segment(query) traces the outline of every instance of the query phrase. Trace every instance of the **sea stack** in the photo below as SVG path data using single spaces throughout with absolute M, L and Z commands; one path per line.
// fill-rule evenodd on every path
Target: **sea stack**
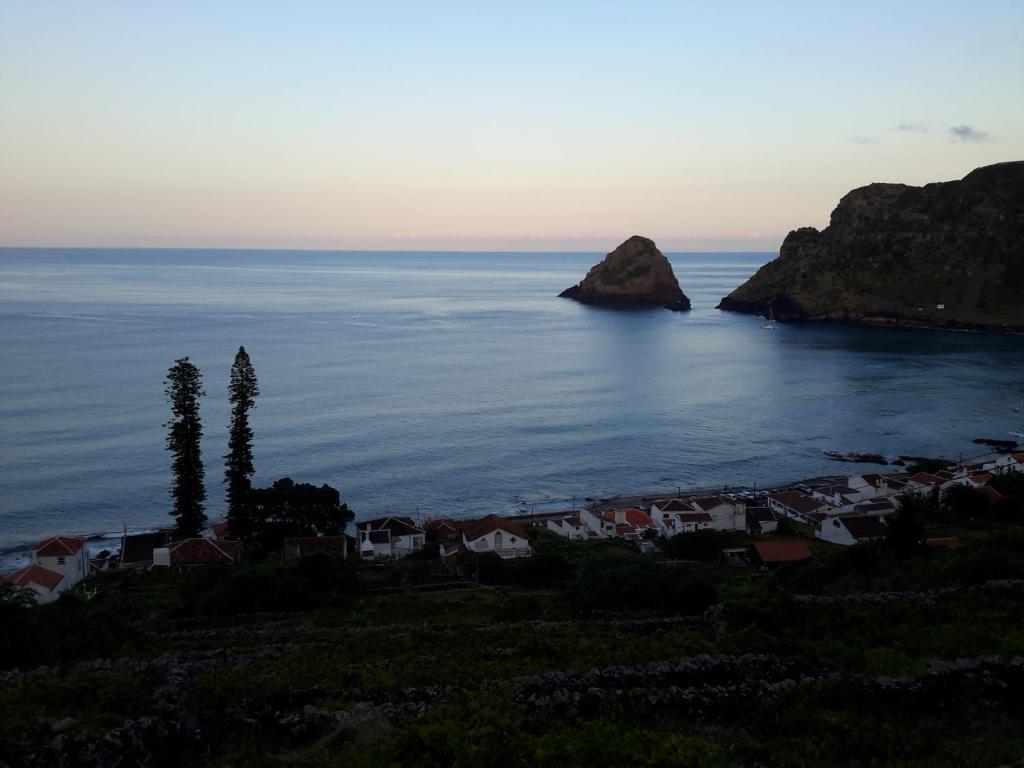
M 775 319 L 783 321 L 847 322 L 867 324 L 1024 332 L 1024 161 L 1015 161 L 978 168 L 960 180 L 915 187 L 901 184 L 875 183 L 851 191 L 841 199 L 824 231 L 809 227 L 792 230 L 782 244 L 779 256 L 720 302 L 719 309 L 765 316 L 770 306 Z
M 691 308 L 691 302 L 681 289 L 668 260 L 650 239 L 634 235 L 621 244 L 590 270 L 582 282 L 563 291 L 559 296 L 590 304 L 623 307 L 662 307 L 676 311 L 685 311 Z

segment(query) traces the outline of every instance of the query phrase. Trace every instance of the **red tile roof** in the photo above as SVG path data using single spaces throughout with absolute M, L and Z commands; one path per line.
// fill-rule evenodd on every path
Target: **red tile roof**
M 973 474 L 969 476 L 969 480 L 973 483 L 977 483 L 982 485 L 986 484 L 993 479 L 993 474 L 985 472 L 987 473 L 981 473 Z
M 491 514 L 480 520 L 468 523 L 463 527 L 463 533 L 467 541 L 473 541 L 494 531 L 500 530 L 522 538 L 525 542 L 528 538 L 528 534 L 525 528 L 516 522 L 510 521 L 495 514 Z
M 64 577 L 64 575 L 36 564 L 31 564 L 21 569 L 0 578 L 0 582 L 20 587 L 25 587 L 31 584 L 36 584 L 50 591 L 57 587 Z
M 620 510 L 609 510 L 605 512 L 605 517 L 609 522 L 616 523 L 620 512 L 621 512 L 625 523 L 640 528 L 653 528 L 654 524 L 652 519 L 646 511 L 634 508 L 627 508 Z
M 774 540 L 770 541 L 757 542 L 753 545 L 756 553 L 762 563 L 773 563 L 797 561 L 810 558 L 812 555 L 807 542 L 800 540 Z
M 85 538 L 75 537 L 56 536 L 40 542 L 36 548 L 36 552 L 37 556 L 63 556 L 72 555 L 78 552 L 86 543 Z
M 699 497 L 691 499 L 691 502 L 695 505 L 702 511 L 707 511 L 718 506 L 724 505 L 729 503 L 728 501 L 718 496 L 708 496 L 704 497 Z
M 243 546 L 241 542 L 224 540 L 216 540 L 204 538 L 191 538 L 174 543 L 169 548 L 171 565 L 198 565 L 225 562 L 235 562 L 241 559 Z
M 825 504 L 799 491 L 792 490 L 771 493 L 767 496 L 784 506 L 800 514 L 808 515 L 822 508 Z
M 932 474 L 924 472 L 918 472 L 910 477 L 910 481 L 919 484 L 923 484 L 937 486 L 944 484 L 946 481 L 942 478 Z
M 693 511 L 693 506 L 685 500 L 679 499 L 662 499 L 653 503 L 663 512 L 688 512 Z
M 230 526 L 229 522 L 225 520 L 214 524 L 210 527 L 215 538 L 222 539 L 230 535 Z
M 930 538 L 925 541 L 927 546 L 953 548 L 960 547 L 960 540 L 956 537 L 938 537 L 936 538 Z
M 1024 452 L 1019 452 L 1011 454 L 1011 458 L 1020 463 L 1024 464 Z

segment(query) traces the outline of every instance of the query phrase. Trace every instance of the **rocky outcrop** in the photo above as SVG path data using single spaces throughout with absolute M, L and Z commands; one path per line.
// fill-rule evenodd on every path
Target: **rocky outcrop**
M 559 296 L 590 304 L 627 307 L 646 306 L 659 306 L 678 311 L 690 310 L 690 301 L 681 289 L 668 260 L 650 239 L 639 236 L 631 236 L 590 270 L 582 282 L 563 291 Z
M 776 258 L 720 302 L 719 309 L 762 315 L 771 307 L 776 319 L 784 321 L 834 321 L 872 324 L 1012 331 L 1024 331 L 1024 160 L 981 167 L 958 181 L 929 184 L 923 187 L 876 183 L 852 191 L 841 199 L 824 231 L 808 227 L 789 232 Z

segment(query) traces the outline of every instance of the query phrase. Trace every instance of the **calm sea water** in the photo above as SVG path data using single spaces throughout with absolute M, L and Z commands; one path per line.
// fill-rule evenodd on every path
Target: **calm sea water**
M 823 457 L 823 450 L 952 455 L 980 453 L 972 437 L 1007 437 L 1024 430 L 1024 415 L 1013 408 L 1024 396 L 1024 337 L 846 327 L 780 325 L 775 332 L 764 331 L 756 318 L 718 312 L 715 303 L 770 258 L 771 254 L 671 254 L 671 261 L 695 309 L 689 313 L 603 310 L 556 298 L 557 292 L 580 279 L 601 254 L 379 253 L 7 249 L 0 259 L 0 548 L 56 533 L 141 529 L 168 523 L 169 456 L 164 449 L 164 375 L 174 359 L 188 354 L 204 373 L 207 394 L 202 403 L 210 515 L 223 513 L 222 467 L 228 411 L 225 392 L 230 364 L 240 343 L 250 351 L 263 392 L 254 415 L 257 484 L 283 477 L 336 486 L 360 517 L 384 514 L 463 515 L 512 511 L 533 503 L 682 487 L 780 482 L 844 469 Z

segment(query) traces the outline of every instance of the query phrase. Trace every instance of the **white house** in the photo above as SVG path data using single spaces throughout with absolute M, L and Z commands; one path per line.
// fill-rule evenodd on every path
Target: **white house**
M 833 543 L 848 546 L 863 542 L 881 539 L 886 536 L 887 527 L 880 517 L 872 515 L 851 515 L 834 517 L 822 521 L 816 536 L 821 539 Z
M 89 563 L 85 538 L 58 536 L 44 540 L 37 546 L 33 556 L 33 562 L 37 565 L 60 574 L 64 577 L 65 582 L 61 589 L 70 588 L 89 575 Z
M 693 506 L 688 502 L 681 499 L 664 499 L 653 502 L 650 512 L 651 519 L 659 531 L 664 535 L 670 537 L 680 533 L 678 515 L 682 513 L 691 513 L 695 511 Z
M 531 556 L 534 552 L 529 544 L 527 531 L 517 523 L 505 519 L 497 515 L 491 514 L 481 520 L 466 524 L 463 529 L 463 543 L 467 549 L 478 553 L 493 552 L 503 559 L 508 559 Z
M 688 499 L 694 507 L 694 511 L 707 513 L 712 518 L 711 527 L 720 530 L 736 530 L 745 528 L 745 502 L 735 501 L 718 496 L 707 496 Z
M 678 528 L 677 529 L 679 533 L 692 533 L 701 530 L 711 529 L 713 526 L 713 520 L 710 514 L 702 512 L 677 513 Z
M 583 526 L 579 516 L 572 516 L 559 519 L 548 519 L 546 522 L 547 529 L 559 534 L 571 540 L 576 540 L 588 538 L 587 530 Z
M 604 512 L 604 519 L 613 526 L 613 536 L 631 539 L 638 539 L 643 538 L 644 534 L 650 532 L 658 533 L 658 528 L 647 511 L 637 508 L 622 508 Z
M 770 492 L 767 497 L 769 508 L 778 515 L 782 515 L 786 517 L 810 524 L 814 524 L 823 517 L 825 517 L 828 506 L 825 502 L 813 498 L 797 490 Z
M 814 489 L 811 492 L 811 497 L 825 502 L 832 507 L 845 507 L 850 506 L 856 502 L 861 500 L 862 493 L 847 485 L 833 485 Z
M 357 531 L 359 538 L 360 554 L 364 556 L 367 547 L 372 545 L 374 557 L 402 557 L 423 548 L 425 541 L 425 531 L 417 526 L 411 518 L 407 517 L 391 516 L 357 523 Z M 387 536 L 375 535 L 370 537 L 369 532 L 387 531 Z
M 614 523 L 609 521 L 605 517 L 587 509 L 581 509 L 579 513 L 579 518 L 589 537 L 598 538 L 607 538 L 615 536 L 615 528 Z
M 8 584 L 18 588 L 30 591 L 33 595 L 37 603 L 47 603 L 56 599 L 68 586 L 65 576 L 42 566 L 32 563 L 19 570 L 0 577 L 0 583 Z

